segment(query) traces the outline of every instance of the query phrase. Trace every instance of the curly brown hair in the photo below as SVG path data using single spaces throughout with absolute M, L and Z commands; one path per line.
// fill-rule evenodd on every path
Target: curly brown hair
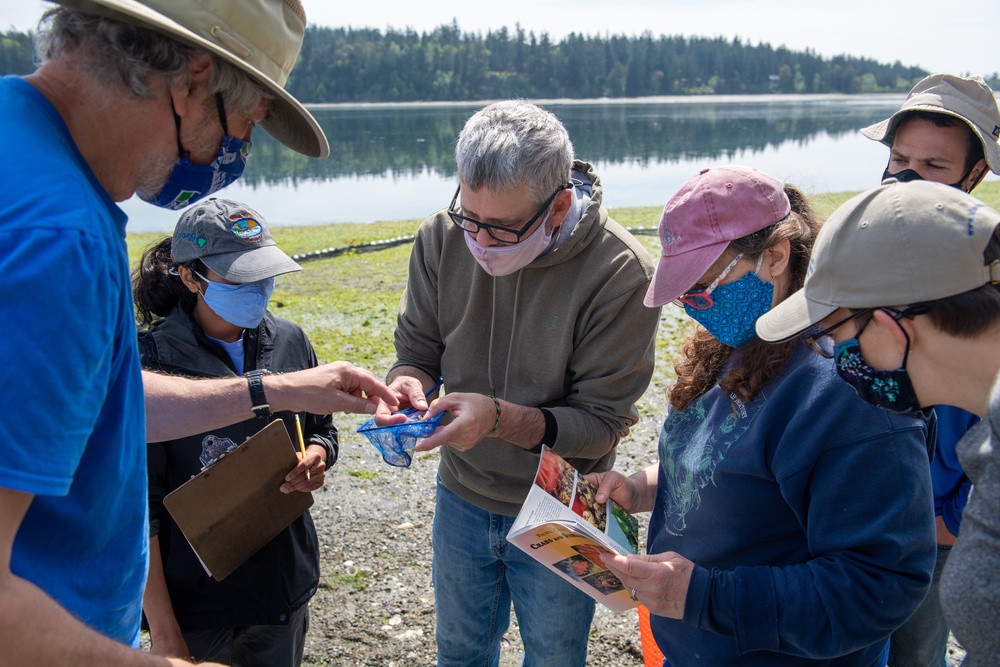
M 675 364 L 677 382 L 670 388 L 669 397 L 670 405 L 675 409 L 682 410 L 717 383 L 728 395 L 751 401 L 764 386 L 781 371 L 796 346 L 801 344 L 798 338 L 778 344 L 769 344 L 756 337 L 740 348 L 742 353 L 737 363 L 720 380 L 719 375 L 735 349 L 719 342 L 705 329 L 699 325 L 681 347 L 681 356 Z M 789 283 L 786 293 L 780 295 L 780 301 L 803 286 L 807 270 L 812 246 L 819 229 L 821 222 L 802 191 L 786 183 L 784 190 L 791 204 L 791 213 L 780 221 L 759 231 L 732 241 L 728 249 L 755 260 L 767 249 L 786 239 L 790 242 L 790 254 L 788 267 Z

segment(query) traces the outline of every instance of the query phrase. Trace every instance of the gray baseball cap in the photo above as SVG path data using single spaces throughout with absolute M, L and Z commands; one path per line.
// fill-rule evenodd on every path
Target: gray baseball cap
M 918 82 L 911 90 L 899 110 L 887 119 L 862 129 L 862 135 L 891 147 L 894 135 L 899 123 L 908 112 L 921 111 L 946 114 L 964 121 L 983 144 L 986 161 L 991 171 L 1000 175 L 1000 109 L 993 91 L 981 77 L 975 76 L 965 78 L 947 74 L 932 74 Z
M 863 192 L 841 205 L 824 224 L 815 242 L 804 287 L 756 320 L 757 336 L 768 341 L 783 341 L 810 329 L 839 308 L 870 308 L 913 304 L 948 297 L 976 289 L 987 283 L 1000 284 L 1000 259 L 986 266 L 983 254 L 1000 222 L 1000 214 L 974 197 L 948 185 L 925 181 L 901 183 L 889 178 L 882 186 Z
M 226 199 L 212 198 L 193 206 L 183 213 L 175 227 L 171 245 L 171 253 L 174 261 L 181 265 L 198 258 L 210 269 L 224 278 L 235 283 L 256 282 L 282 274 L 301 270 L 300 266 L 276 246 L 263 217 L 244 204 Z

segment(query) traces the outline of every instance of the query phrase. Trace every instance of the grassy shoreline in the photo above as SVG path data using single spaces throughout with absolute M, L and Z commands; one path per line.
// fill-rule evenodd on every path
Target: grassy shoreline
M 353 253 L 307 262 L 301 272 L 278 277 L 270 308 L 277 315 L 301 325 L 312 341 L 321 362 L 343 359 L 367 368 L 381 376 L 394 360 L 392 341 L 399 298 L 406 282 L 410 244 L 405 244 L 374 252 Z M 413 234 L 422 220 L 416 219 L 370 223 L 337 223 L 309 226 L 272 227 L 271 231 L 278 245 L 289 255 L 302 254 L 326 248 L 342 247 Z M 657 365 L 661 368 L 672 368 L 671 358 L 678 342 L 686 331 L 679 318 L 662 317 L 660 343 L 657 348 Z M 628 228 L 653 227 L 658 223 L 662 207 L 611 208 L 612 217 Z M 162 238 L 166 234 L 154 232 L 128 233 L 127 240 L 130 260 L 134 265 L 144 248 Z M 825 217 L 856 192 L 815 194 L 809 197 L 819 213 Z M 991 181 L 978 187 L 973 194 L 988 205 L 1000 211 L 1000 181 Z M 656 258 L 659 254 L 659 241 L 656 235 L 639 235 L 639 239 Z

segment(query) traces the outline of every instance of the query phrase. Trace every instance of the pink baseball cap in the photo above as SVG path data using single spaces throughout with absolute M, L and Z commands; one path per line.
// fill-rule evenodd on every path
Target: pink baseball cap
M 646 306 L 657 307 L 672 301 L 690 289 L 723 253 L 732 240 L 741 238 L 775 224 L 790 214 L 791 206 L 781 181 L 755 169 L 741 166 L 726 166 L 702 170 L 699 174 L 686 182 L 670 199 L 665 206 L 659 226 L 659 235 L 662 249 L 660 259 L 644 300 Z

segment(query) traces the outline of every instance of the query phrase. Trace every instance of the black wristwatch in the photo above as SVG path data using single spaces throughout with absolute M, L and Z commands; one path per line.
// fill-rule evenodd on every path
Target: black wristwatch
M 248 383 L 248 387 L 252 403 L 252 411 L 257 418 L 266 422 L 270 422 L 270 407 L 265 395 L 262 379 L 263 375 L 270 374 L 270 371 L 263 369 L 255 369 L 244 374 Z

